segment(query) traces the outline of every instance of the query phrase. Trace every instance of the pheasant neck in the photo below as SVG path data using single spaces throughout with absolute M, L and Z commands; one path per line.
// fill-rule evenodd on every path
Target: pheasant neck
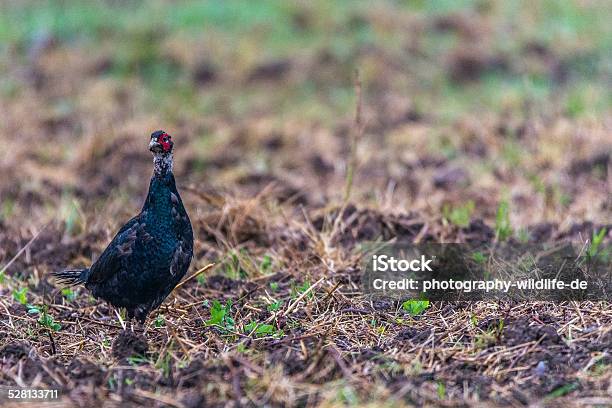
M 173 164 L 173 158 L 172 153 L 158 153 L 154 155 L 154 175 L 158 177 L 162 177 L 167 174 L 172 172 Z

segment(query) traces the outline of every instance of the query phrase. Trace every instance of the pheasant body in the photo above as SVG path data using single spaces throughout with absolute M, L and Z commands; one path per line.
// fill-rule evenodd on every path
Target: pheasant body
M 62 282 L 70 284 L 84 284 L 91 292 L 93 296 L 105 300 L 114 306 L 127 309 L 128 317 L 144 322 L 150 311 L 158 307 L 185 275 L 192 259 L 193 249 L 193 234 L 190 221 L 177 189 L 172 171 L 172 141 L 166 148 L 163 143 L 164 137 L 169 137 L 165 132 L 160 131 L 152 134 L 151 149 L 155 155 L 155 170 L 149 186 L 149 191 L 141 212 L 122 227 L 108 246 L 90 268 L 82 270 L 67 270 L 53 274 Z

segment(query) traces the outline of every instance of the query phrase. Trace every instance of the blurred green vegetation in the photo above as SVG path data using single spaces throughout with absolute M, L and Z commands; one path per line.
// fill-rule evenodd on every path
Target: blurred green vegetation
M 381 51 L 401 67 L 402 74 L 397 74 L 396 90 L 410 94 L 419 111 L 436 111 L 439 119 L 452 121 L 467 111 L 525 109 L 525 104 L 556 98 L 570 117 L 608 110 L 612 102 L 609 79 L 612 75 L 612 38 L 609 21 L 612 9 L 611 2 L 555 1 L 414 0 L 408 1 L 322 1 L 302 2 L 233 0 L 224 2 L 204 1 L 159 1 L 131 1 L 8 1 L 0 5 L 0 55 L 5 58 L 14 53 L 25 56 L 39 37 L 51 35 L 63 44 L 96 48 L 102 44 L 112 44 L 111 65 L 107 73 L 121 79 L 136 77 L 142 80 L 153 100 L 172 89 L 173 96 L 162 107 L 168 115 L 174 115 L 177 104 L 186 109 L 210 111 L 223 104 L 232 114 L 243 114 L 261 107 L 263 94 L 266 98 L 264 106 L 273 107 L 278 114 L 298 114 L 307 118 L 326 119 L 350 111 L 353 104 L 351 77 L 354 68 L 361 69 L 365 85 L 380 80 L 381 70 L 372 68 L 360 51 L 370 47 Z M 246 89 L 233 89 L 242 95 L 228 103 L 224 99 L 231 90 L 227 86 L 202 94 L 194 91 L 193 77 L 185 67 L 165 55 L 163 43 L 168 38 L 198 38 L 217 44 L 207 48 L 207 59 L 220 70 L 242 64 L 247 68 L 261 63 L 326 52 L 335 58 L 340 69 L 318 81 L 308 74 L 296 83 L 285 84 L 274 96 L 252 84 Z M 452 50 L 470 46 L 470 39 L 462 37 L 461 29 L 433 29 L 436 17 L 467 15 L 468 30 L 479 30 L 478 24 L 484 25 L 484 48 L 495 58 L 505 58 L 500 63 L 485 62 L 473 81 L 457 81 L 447 63 Z M 515 60 L 524 61 L 525 48 L 532 46 L 536 52 L 554 54 L 556 67 L 549 70 L 508 68 Z M 418 51 L 406 51 L 415 30 L 422 31 L 418 38 Z M 392 21 L 395 14 L 414 17 L 403 22 Z

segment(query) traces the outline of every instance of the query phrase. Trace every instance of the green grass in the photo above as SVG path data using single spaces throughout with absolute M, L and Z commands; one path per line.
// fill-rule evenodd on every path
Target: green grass
M 23 2 L 1 7 L 0 22 L 0 40 L 26 44 L 36 35 L 46 32 L 51 33 L 63 40 L 71 41 L 82 40 L 90 41 L 111 38 L 126 40 L 125 34 L 132 36 L 145 35 L 153 38 L 176 32 L 197 33 L 204 31 L 219 32 L 247 42 L 254 41 L 263 43 L 263 50 L 272 54 L 279 51 L 287 51 L 308 45 L 317 40 L 321 41 L 336 20 L 351 17 L 345 11 L 354 9 L 357 3 L 343 2 L 333 3 L 318 1 L 312 4 L 317 13 L 314 20 L 315 30 L 301 30 L 292 23 L 293 14 L 300 9 L 299 5 L 271 0 L 256 2 L 245 0 L 234 0 L 225 2 L 199 1 L 172 2 L 168 1 L 136 2 L 124 2 L 120 3 L 99 1 L 85 2 Z M 342 41 L 354 38 L 355 33 L 351 32 L 334 38 L 342 46 Z M 367 33 L 358 32 L 357 37 L 368 37 Z
M 546 396 L 546 399 L 552 399 L 562 397 L 566 395 L 579 388 L 579 384 L 577 383 L 569 383 L 564 385 L 557 388 L 550 393 Z
M 599 255 L 604 259 L 608 253 L 606 249 L 600 253 L 600 248 L 607 233 L 607 228 L 603 228 L 596 232 L 594 230 L 593 233 L 592 240 L 587 249 L 587 257 L 589 260 L 595 258 Z
M 449 222 L 457 226 L 462 227 L 466 227 L 470 224 L 471 218 L 475 208 L 474 202 L 470 200 L 466 203 L 462 205 L 456 206 L 445 205 L 442 210 L 444 218 Z
M 268 0 L 257 2 L 238 0 L 224 2 L 202 1 L 173 2 L 160 0 L 149 2 L 77 2 L 31 1 L 4 3 L 0 8 L 0 43 L 15 45 L 25 54 L 31 41 L 49 32 L 65 43 L 95 47 L 102 42 L 113 43 L 112 74 L 120 77 L 139 76 L 152 91 L 152 104 L 164 103 L 160 95 L 173 91 L 164 109 L 172 116 L 172 106 L 214 109 L 222 95 L 197 96 L 183 68 L 167 59 L 162 50 L 165 39 L 177 35 L 187 38 L 201 38 L 215 45 L 207 56 L 222 66 L 238 62 L 248 65 L 273 58 L 282 58 L 328 50 L 346 67 L 346 77 L 326 87 L 305 81 L 272 103 L 277 110 L 320 117 L 328 112 L 330 103 L 334 108 L 331 115 L 348 112 L 352 107 L 350 74 L 363 62 L 355 57 L 355 50 L 370 45 L 378 46 L 413 68 L 411 75 L 422 91 L 416 93 L 425 111 L 436 107 L 442 119 L 452 121 L 465 112 L 485 109 L 521 109 L 526 101 L 536 104 L 554 96 L 564 101 L 568 115 L 577 116 L 609 109 L 612 99 L 610 90 L 585 86 L 595 78 L 604 81 L 610 74 L 612 38 L 605 18 L 607 5 L 585 5 L 580 2 L 560 2 L 551 0 L 534 3 L 524 1 L 506 2 L 488 8 L 477 0 L 379 2 L 349 1 L 328 2 L 319 0 L 305 4 Z M 434 63 L 463 41 L 456 33 L 429 29 L 423 34 L 424 57 L 405 53 L 406 37 L 376 21 L 364 21 L 354 18 L 377 9 L 390 9 L 392 4 L 399 14 L 406 13 L 425 18 L 459 12 L 477 17 L 480 13 L 490 13 L 496 23 L 489 35 L 493 50 L 512 55 L 519 53 L 527 41 L 538 41 L 544 44 L 561 45 L 560 55 L 570 55 L 566 65 L 573 78 L 569 85 L 554 84 L 547 75 L 501 71 L 487 73 L 475 83 L 457 84 L 450 81 L 442 63 Z M 243 113 L 259 103 L 257 97 L 245 100 L 247 109 L 233 108 L 236 114 Z M 313 109 L 322 102 L 315 97 L 323 90 L 326 94 L 328 109 Z M 303 28 L 294 22 L 297 15 L 306 15 L 307 27 Z M 364 70 L 364 84 L 376 80 Z M 0 46 L 0 56 L 10 48 Z
M 499 204 L 498 210 L 497 210 L 495 226 L 496 238 L 501 241 L 504 241 L 509 238 L 513 234 L 513 230 L 512 225 L 510 219 L 510 213 L 509 204 L 507 200 L 502 200 Z
M 589 56 L 582 64 L 579 58 L 574 68 L 588 79 L 597 73 L 597 67 L 608 67 L 598 74 L 603 81 L 609 73 L 609 54 L 605 51 L 612 47 L 612 40 L 606 17 L 612 9 L 605 4 L 588 7 L 579 2 L 540 1 L 536 3 L 524 1 L 504 2 L 487 11 L 482 11 L 482 2 L 471 0 L 405 1 L 401 2 L 379 1 L 377 6 L 365 1 L 309 2 L 308 6 L 295 2 L 233 0 L 225 2 L 201 1 L 171 2 L 167 1 L 139 2 L 70 1 L 14 2 L 0 6 L 0 43 L 16 44 L 24 48 L 36 38 L 49 32 L 64 42 L 94 44 L 106 39 L 118 44 L 115 65 L 118 72 L 132 72 L 142 61 L 151 63 L 155 67 L 144 68 L 145 74 L 161 81 L 176 74 L 175 67 L 159 58 L 157 47 L 169 34 L 182 33 L 223 41 L 219 45 L 245 58 L 251 55 L 258 59 L 279 58 L 307 49 L 315 50 L 326 47 L 342 60 L 350 57 L 353 50 L 368 44 L 375 44 L 391 50 L 406 61 L 416 58 L 403 52 L 404 40 L 396 31 L 385 31 L 385 26 L 355 22 L 354 17 L 373 9 L 395 6 L 401 11 L 425 17 L 459 12 L 477 15 L 481 12 L 491 13 L 499 22 L 491 34 L 494 49 L 512 53 L 517 52 L 526 40 L 535 40 L 548 44 L 584 50 L 583 54 Z M 554 85 L 541 76 L 511 76 L 494 73 L 478 82 L 478 86 L 454 88 L 443 80 L 426 81 L 423 85 L 437 87 L 450 99 L 449 108 L 465 106 L 465 97 L 473 96 L 472 102 L 488 105 L 493 101 L 497 104 L 517 94 L 539 99 L 548 97 Z M 429 30 L 423 40 L 429 57 L 443 54 L 457 44 L 458 38 L 454 33 Z M 568 101 L 569 112 L 585 111 L 574 91 Z M 511 35 L 503 28 L 504 22 L 522 21 L 518 34 Z M 305 30 L 295 23 L 295 15 L 306 15 L 309 26 Z

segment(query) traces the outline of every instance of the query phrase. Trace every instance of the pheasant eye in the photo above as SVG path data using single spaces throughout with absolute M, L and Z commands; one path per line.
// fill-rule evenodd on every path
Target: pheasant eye
M 172 147 L 171 144 L 171 136 L 165 133 L 158 135 L 157 141 L 162 147 L 165 152 L 166 152 L 170 151 Z

